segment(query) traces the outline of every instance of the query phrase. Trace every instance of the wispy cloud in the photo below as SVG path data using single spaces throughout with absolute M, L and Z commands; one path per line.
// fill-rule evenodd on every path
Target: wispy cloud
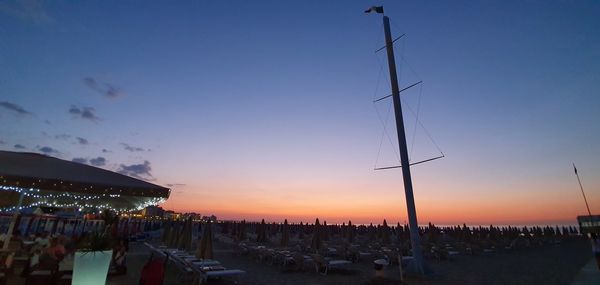
M 87 77 L 83 79 L 83 83 L 92 90 L 97 92 L 103 95 L 104 97 L 113 99 L 124 95 L 120 88 L 114 86 L 114 85 L 104 82 L 100 83 L 95 79 L 91 77 Z
M 67 140 L 71 138 L 71 135 L 65 134 L 58 134 L 53 137 L 56 139 Z
M 13 147 L 16 149 L 26 149 L 26 147 L 20 144 L 15 144 Z
M 4 108 L 9 110 L 15 112 L 20 115 L 31 115 L 32 113 L 26 110 L 22 107 L 19 105 L 9 102 L 5 101 L 1 101 L 3 102 L 0 102 L 0 107 L 4 107 Z
M 1 140 L 0 139 L 0 144 L 5 144 L 5 142 Z
M 76 137 L 77 143 L 82 145 L 86 145 L 89 144 L 88 140 L 80 137 Z
M 74 162 L 82 164 L 87 164 L 88 162 L 89 161 L 85 158 L 74 158 L 73 157 L 72 162 Z
M 80 158 L 73 158 L 72 161 L 78 163 L 84 164 L 88 164 L 94 166 L 102 166 L 106 165 L 107 161 L 104 157 L 100 157 L 88 159 L 89 158 L 78 157 Z
M 180 183 L 170 183 L 166 184 L 166 186 L 171 187 L 179 187 L 186 186 L 186 184 Z
M 47 14 L 43 6 L 44 1 L 32 0 L 19 0 L 15 1 L 6 1 L 0 2 L 0 12 L 2 12 L 14 16 L 23 20 L 31 22 L 35 24 L 50 23 L 54 22 L 54 19 Z
M 47 146 L 38 146 L 38 150 L 43 153 L 46 154 L 50 155 L 51 154 L 59 154 L 61 153 L 57 150 L 51 147 Z
M 140 147 L 132 146 L 126 143 L 121 143 L 125 150 L 132 152 L 141 152 L 146 151 L 145 149 Z
M 90 164 L 94 166 L 102 166 L 106 165 L 107 161 L 104 157 L 96 157 L 98 158 L 94 158 L 90 159 Z
M 75 117 L 84 119 L 96 122 L 100 120 L 100 119 L 95 113 L 95 109 L 92 107 L 78 107 L 74 105 L 72 105 L 68 111 L 71 114 Z
M 121 174 L 122 174 L 136 178 L 146 180 L 153 180 L 153 177 L 151 173 L 151 166 L 149 161 L 144 161 L 144 163 L 142 164 L 137 164 L 127 165 L 121 164 L 118 170 L 116 171 Z
M 106 149 L 102 149 L 102 153 L 109 153 L 110 151 Z

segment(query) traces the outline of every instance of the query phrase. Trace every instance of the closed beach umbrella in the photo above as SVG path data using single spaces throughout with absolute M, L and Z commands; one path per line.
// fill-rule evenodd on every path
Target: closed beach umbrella
M 257 237 L 257 241 L 258 243 L 262 243 L 266 241 L 266 225 L 264 219 L 262 219 L 261 223 L 257 226 L 256 231 Z
M 266 242 L 267 238 L 267 227 L 268 227 L 265 222 L 264 219 L 262 219 L 260 227 L 260 237 L 261 241 L 259 242 Z
M 239 224 L 238 235 L 238 240 L 241 241 L 245 240 L 246 234 L 246 222 L 245 220 L 241 220 L 243 221 Z
M 298 226 L 299 230 L 298 236 L 301 241 L 304 237 L 304 226 L 302 222 L 300 222 L 299 227 Z
M 141 230 L 142 220 L 140 219 L 138 219 L 136 225 L 136 231 L 134 232 L 139 233 L 141 232 Z
M 191 248 L 192 232 L 192 218 L 190 217 L 186 220 L 180 239 L 179 237 L 178 248 L 185 250 L 190 250 Z
M 169 234 L 171 230 L 171 223 L 172 222 L 168 221 L 164 223 L 164 230 L 162 235 L 162 239 L 163 244 L 166 244 L 168 240 Z
M 321 247 L 321 232 L 320 225 L 318 217 L 315 222 L 313 233 L 313 235 L 311 245 L 311 249 L 313 249 L 316 253 Z
M 373 225 L 372 222 L 368 227 L 368 239 L 371 241 L 375 240 L 376 236 L 376 229 Z
M 110 226 L 111 226 L 110 232 L 113 239 L 116 239 L 118 236 L 118 227 L 119 221 L 118 217 L 115 217 L 115 219 Z
M 282 245 L 280 246 L 287 247 L 289 243 L 289 227 L 287 219 L 285 219 L 282 230 L 281 244 Z
M 211 222 L 207 222 L 206 227 L 205 225 L 203 233 L 199 244 L 197 252 L 196 257 L 200 259 L 212 259 L 213 257 L 212 231 L 212 227 Z
M 390 230 L 388 226 L 387 222 L 384 218 L 382 229 L 381 227 L 381 237 L 382 243 L 387 244 L 390 242 Z
M 178 248 L 182 248 L 185 237 L 185 236 L 187 229 L 187 220 L 186 220 L 182 222 L 181 228 L 179 234 L 175 242 L 175 247 Z
M 178 234 L 179 230 L 179 223 L 175 222 L 173 222 L 172 226 L 171 224 L 171 229 L 167 238 L 166 246 L 171 247 L 171 248 L 175 246 L 175 242 L 177 239 Z
M 352 243 L 354 239 L 354 227 L 351 222 L 350 220 L 348 224 L 347 238 L 349 243 Z
M 129 219 L 125 221 L 124 224 L 122 232 L 122 236 L 124 237 L 128 237 L 129 235 Z
M 329 228 L 325 220 L 323 223 L 323 227 L 321 235 L 322 240 L 326 241 L 329 240 Z

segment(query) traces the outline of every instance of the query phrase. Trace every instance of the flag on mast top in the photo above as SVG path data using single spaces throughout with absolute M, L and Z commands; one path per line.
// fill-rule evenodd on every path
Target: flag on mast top
M 372 13 L 370 12 L 382 13 L 382 14 L 384 13 L 383 6 L 373 6 L 368 9 L 364 11 L 366 12 L 364 13 Z

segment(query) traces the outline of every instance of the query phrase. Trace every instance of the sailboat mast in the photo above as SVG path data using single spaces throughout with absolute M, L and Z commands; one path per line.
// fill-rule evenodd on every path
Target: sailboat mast
M 398 82 L 394 55 L 393 44 L 390 28 L 389 19 L 387 16 L 383 16 L 383 21 L 390 79 L 396 123 L 397 132 L 402 169 L 409 223 L 410 235 L 413 257 L 413 269 L 419 274 L 423 274 L 423 260 L 415 205 L 407 146 L 400 97 L 400 91 Z

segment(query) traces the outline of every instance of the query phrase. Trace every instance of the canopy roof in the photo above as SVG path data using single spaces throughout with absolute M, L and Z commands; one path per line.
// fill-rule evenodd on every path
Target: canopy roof
M 0 192 L 5 199 L 0 200 L 0 206 L 6 207 L 16 205 L 15 197 L 19 196 L 17 192 L 25 192 L 26 200 L 24 205 L 33 205 L 37 202 L 47 206 L 74 204 L 65 202 L 69 199 L 75 201 L 81 206 L 84 200 L 89 207 L 104 205 L 100 208 L 127 209 L 132 209 L 169 197 L 170 189 L 114 172 L 87 165 L 64 160 L 40 154 L 18 152 L 0 151 L 0 184 L 1 190 L 13 190 L 11 194 L 4 191 Z

